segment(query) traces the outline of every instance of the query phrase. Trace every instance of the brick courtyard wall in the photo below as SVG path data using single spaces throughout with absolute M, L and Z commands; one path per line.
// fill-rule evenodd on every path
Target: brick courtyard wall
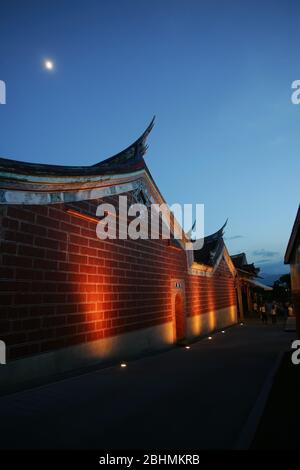
M 68 213 L 67 209 L 78 210 L 81 214 L 95 216 L 97 201 L 75 203 L 71 205 L 53 204 L 45 206 L 11 205 L 1 207 L 0 296 L 0 338 L 7 343 L 7 360 L 12 360 L 116 335 L 172 321 L 171 278 L 184 279 L 186 288 L 186 313 L 190 316 L 235 304 L 234 282 L 225 260 L 221 262 L 213 277 L 192 276 L 187 274 L 187 264 L 185 252 L 169 246 L 168 240 L 99 240 L 96 235 L 96 222 Z
M 197 315 L 202 313 L 206 313 L 228 307 L 236 304 L 234 281 L 233 277 L 224 259 L 223 258 L 212 277 L 193 276 L 189 275 L 188 278 L 186 298 L 187 300 L 187 311 L 189 316 Z

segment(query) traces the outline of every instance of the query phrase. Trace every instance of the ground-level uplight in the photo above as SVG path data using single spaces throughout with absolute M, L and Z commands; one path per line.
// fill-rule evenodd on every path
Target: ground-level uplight
M 209 335 L 208 340 L 212 340 L 212 337 L 210 336 Z
M 242 322 L 239 324 L 242 326 L 245 324 Z
M 190 346 L 185 346 L 185 349 L 190 349 Z
M 123 363 L 120 364 L 121 369 L 122 368 L 126 368 L 127 366 L 127 364 L 123 362 Z
M 226 333 L 224 332 L 226 331 L 222 330 L 222 334 Z

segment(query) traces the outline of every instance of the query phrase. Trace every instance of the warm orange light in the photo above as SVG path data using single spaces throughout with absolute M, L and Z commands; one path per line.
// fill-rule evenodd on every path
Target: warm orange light
M 236 322 L 236 315 L 237 315 L 236 311 L 236 307 L 235 305 L 231 305 L 230 308 L 230 314 L 231 322 L 234 323 Z
M 97 223 L 101 220 L 95 217 L 89 216 L 78 211 L 71 209 L 67 209 L 66 212 L 69 213 L 69 214 L 84 220 Z
M 168 240 L 168 247 L 176 251 L 182 251 L 182 248 L 180 247 L 178 247 L 174 245 L 170 242 L 172 242 L 172 240 Z
M 211 331 L 215 330 L 216 326 L 216 314 L 214 310 L 211 310 L 208 315 L 209 327 L 210 331 Z

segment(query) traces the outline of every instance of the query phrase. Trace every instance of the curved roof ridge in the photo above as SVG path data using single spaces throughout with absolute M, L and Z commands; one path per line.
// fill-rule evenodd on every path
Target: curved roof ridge
M 149 124 L 141 136 L 132 144 L 117 154 L 102 161 L 101 161 L 91 167 L 96 168 L 96 167 L 113 163 L 121 163 L 126 162 L 131 159 L 141 158 L 146 152 L 148 147 L 145 143 L 147 138 L 151 131 L 154 126 L 155 116 L 154 116 Z
M 0 171 L 7 173 L 16 173 L 36 175 L 42 175 L 79 176 L 83 176 L 96 175 L 111 172 L 116 172 L 119 170 L 126 171 L 138 169 L 143 166 L 143 155 L 147 152 L 146 140 L 154 125 L 155 115 L 144 132 L 136 141 L 124 150 L 115 155 L 104 160 L 94 165 L 88 166 L 76 166 L 56 165 L 40 163 L 35 163 L 13 160 L 12 159 L 0 158 Z
M 228 217 L 225 222 L 221 228 L 212 234 L 209 235 L 204 237 L 204 240 L 207 242 L 215 240 L 217 240 L 223 237 L 225 227 L 226 227 L 228 221 Z

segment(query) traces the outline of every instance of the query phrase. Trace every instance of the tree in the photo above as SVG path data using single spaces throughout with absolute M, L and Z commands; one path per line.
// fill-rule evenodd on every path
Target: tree
M 280 277 L 280 278 L 274 282 L 273 287 L 273 296 L 275 300 L 281 302 L 285 302 L 290 301 L 291 291 L 291 283 L 290 274 L 285 274 L 281 276 Z

